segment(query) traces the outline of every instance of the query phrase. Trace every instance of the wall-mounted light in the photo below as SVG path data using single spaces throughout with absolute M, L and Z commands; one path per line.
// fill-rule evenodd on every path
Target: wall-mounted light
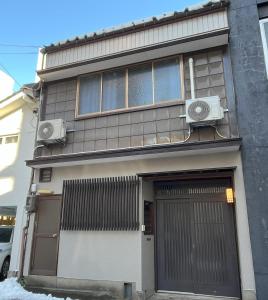
M 234 203 L 234 193 L 232 188 L 226 188 L 226 197 L 227 203 Z

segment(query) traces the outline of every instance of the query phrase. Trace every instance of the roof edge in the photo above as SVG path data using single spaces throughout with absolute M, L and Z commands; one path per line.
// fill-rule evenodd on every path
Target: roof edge
M 213 0 L 206 3 L 200 8 L 190 10 L 187 8 L 183 11 L 180 12 L 176 11 L 171 15 L 164 15 L 160 18 L 154 17 L 150 18 L 150 20 L 142 22 L 139 22 L 139 24 L 135 24 L 135 22 L 130 23 L 124 27 L 124 26 L 120 28 L 106 32 L 105 30 L 99 33 L 95 32 L 85 35 L 81 38 L 78 36 L 71 40 L 67 40 L 56 44 L 52 44 L 41 49 L 41 53 L 50 53 L 73 47 L 82 45 L 92 41 L 96 41 L 102 39 L 107 39 L 112 36 L 116 36 L 121 34 L 125 34 L 143 29 L 160 25 L 170 22 L 187 18 L 190 18 L 197 15 L 201 15 L 208 12 L 213 11 L 221 10 L 229 6 L 229 0 L 219 0 L 218 2 L 214 2 Z

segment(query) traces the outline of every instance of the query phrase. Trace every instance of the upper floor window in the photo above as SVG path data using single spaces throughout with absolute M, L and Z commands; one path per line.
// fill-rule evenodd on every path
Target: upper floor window
M 86 76 L 81 76 L 79 80 L 78 107 L 77 114 L 82 115 L 120 110 L 141 106 L 157 104 L 169 101 L 174 101 L 182 99 L 181 90 L 180 58 L 170 58 L 152 62 L 104 72 Z
M 268 77 L 268 18 L 260 20 L 260 25 L 262 41 L 263 45 L 264 53 L 265 62 L 267 74 Z
M 13 144 L 18 142 L 18 135 L 12 135 L 8 136 L 4 136 L 0 137 L 0 145 L 3 144 Z

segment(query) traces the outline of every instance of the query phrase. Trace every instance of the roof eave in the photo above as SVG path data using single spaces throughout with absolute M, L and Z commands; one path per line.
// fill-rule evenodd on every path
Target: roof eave
M 150 27 L 158 26 L 166 23 L 196 16 L 208 13 L 212 11 L 222 10 L 229 6 L 229 0 L 221 0 L 220 2 L 208 4 L 201 8 L 194 10 L 185 10 L 181 12 L 176 12 L 171 16 L 164 17 L 158 20 L 155 16 L 150 21 L 143 23 L 137 24 L 133 24 L 133 25 L 108 32 L 104 32 L 100 34 L 96 34 L 96 33 L 91 36 L 86 36 L 86 34 L 84 38 L 79 38 L 77 37 L 73 40 L 68 40 L 64 43 L 55 45 L 53 44 L 49 46 L 46 46 L 40 50 L 43 54 L 48 53 L 55 52 L 60 50 L 85 44 L 91 41 L 95 41 L 97 40 L 110 38 L 110 37 L 131 32 L 133 32 Z

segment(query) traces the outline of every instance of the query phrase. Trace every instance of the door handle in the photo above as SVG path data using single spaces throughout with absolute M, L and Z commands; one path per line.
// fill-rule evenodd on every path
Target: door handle
M 55 233 L 53 234 L 52 235 L 52 236 L 50 237 L 55 238 L 59 235 Z

